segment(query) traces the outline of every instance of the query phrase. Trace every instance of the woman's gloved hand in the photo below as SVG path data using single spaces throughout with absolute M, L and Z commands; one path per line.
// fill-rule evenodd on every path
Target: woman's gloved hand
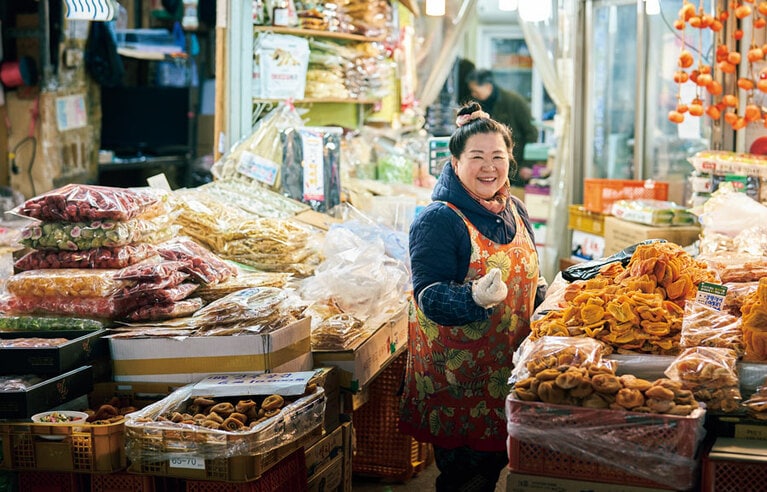
M 507 297 L 508 291 L 506 284 L 502 281 L 500 268 L 492 268 L 482 277 L 474 281 L 472 285 L 472 298 L 477 304 L 485 308 L 490 308 L 501 302 Z

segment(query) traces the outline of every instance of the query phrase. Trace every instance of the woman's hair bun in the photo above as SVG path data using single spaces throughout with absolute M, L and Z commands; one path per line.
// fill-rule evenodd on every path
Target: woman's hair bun
M 462 107 L 459 110 L 457 114 L 458 116 L 465 115 L 469 115 L 477 111 L 481 111 L 482 109 L 479 103 L 475 101 L 472 101 L 467 103 Z

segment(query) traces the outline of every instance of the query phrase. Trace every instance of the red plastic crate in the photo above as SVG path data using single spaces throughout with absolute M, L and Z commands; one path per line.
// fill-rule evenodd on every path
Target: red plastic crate
M 192 480 L 186 480 L 186 492 L 307 492 L 307 476 L 304 449 L 300 448 L 286 457 L 276 465 L 269 469 L 256 480 L 251 482 L 242 482 L 236 483 L 230 482 Z
M 703 462 L 702 483 L 701 492 L 738 492 L 764 490 L 767 483 L 767 463 L 724 460 L 714 460 L 704 457 Z
M 591 212 L 607 214 L 611 214 L 612 203 L 621 200 L 652 199 L 668 200 L 668 182 L 653 181 L 606 179 L 591 179 L 584 179 L 584 208 Z
M 87 477 L 82 475 L 78 475 L 73 473 L 55 472 L 36 472 L 24 471 L 18 473 L 18 488 L 19 492 L 81 492 L 87 489 L 87 484 L 83 482 Z
M 91 492 L 155 492 L 154 480 L 152 476 L 124 473 L 112 473 L 110 474 L 95 474 L 91 475 Z
M 585 454 L 576 456 L 555 450 L 543 443 L 532 439 L 520 440 L 510 435 L 508 440 L 509 468 L 513 471 L 526 474 L 550 476 L 568 479 L 666 489 L 674 489 L 674 483 L 687 483 L 686 488 L 695 487 L 697 480 L 698 466 L 687 466 L 666 460 L 663 456 L 677 456 L 693 460 L 697 465 L 698 442 L 702 429 L 703 411 L 696 417 L 684 417 L 662 414 L 646 414 L 614 410 L 597 410 L 580 407 L 521 401 L 507 398 L 507 414 L 510 422 L 523 428 L 534 429 L 532 435 L 549 431 L 553 439 L 560 431 L 564 437 L 579 435 L 579 446 Z M 605 447 L 605 442 L 613 442 L 627 453 L 636 454 L 636 459 L 631 464 L 655 471 L 662 482 L 655 482 L 641 476 L 630 473 L 627 469 L 609 465 L 611 457 L 589 459 L 585 452 L 597 452 Z M 673 477 L 673 483 L 663 483 L 667 477 Z
M 392 361 L 369 385 L 369 400 L 352 414 L 352 423 L 355 430 L 356 446 L 352 461 L 352 470 L 354 474 L 377 477 L 398 482 L 405 482 L 417 474 L 433 461 L 433 449 L 430 444 L 418 442 L 410 436 L 400 433 L 398 429 L 399 417 L 399 398 L 397 391 L 404 377 L 405 367 L 407 359 L 407 352 L 403 352 Z

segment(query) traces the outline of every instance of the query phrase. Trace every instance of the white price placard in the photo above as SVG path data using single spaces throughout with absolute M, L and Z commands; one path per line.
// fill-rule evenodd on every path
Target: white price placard
M 194 455 L 180 455 L 169 458 L 169 468 L 181 468 L 188 469 L 205 470 L 205 461 L 202 457 Z

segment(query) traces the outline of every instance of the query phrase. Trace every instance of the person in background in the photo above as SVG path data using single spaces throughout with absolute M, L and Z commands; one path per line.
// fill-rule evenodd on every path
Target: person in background
M 417 216 L 410 229 L 409 242 L 413 288 L 409 320 L 408 359 L 400 406 L 399 430 L 419 441 L 433 443 L 438 471 L 436 491 L 493 491 L 502 469 L 507 465 L 505 399 L 508 394 L 513 352 L 530 331 L 529 324 L 534 308 L 545 296 L 546 283 L 540 275 L 533 234 L 524 205 L 510 194 L 508 175 L 514 166 L 512 138 L 508 127 L 490 118 L 475 101 L 459 110 L 456 129 L 449 141 L 451 159 L 444 167 L 432 195 L 433 201 Z
M 483 110 L 487 112 L 494 120 L 505 124 L 510 128 L 514 144 L 513 157 L 519 168 L 509 177 L 512 187 L 523 187 L 532 176 L 532 170 L 529 164 L 525 163 L 523 158 L 525 144 L 537 142 L 539 134 L 538 129 L 534 126 L 529 104 L 523 97 L 515 92 L 501 88 L 495 82 L 492 72 L 488 70 L 474 70 L 465 77 L 471 94 L 481 105 Z
M 467 79 L 468 74 L 476 70 L 475 64 L 471 61 L 464 58 L 457 59 L 456 92 L 456 101 L 459 106 L 465 104 L 471 100 L 472 96 Z

